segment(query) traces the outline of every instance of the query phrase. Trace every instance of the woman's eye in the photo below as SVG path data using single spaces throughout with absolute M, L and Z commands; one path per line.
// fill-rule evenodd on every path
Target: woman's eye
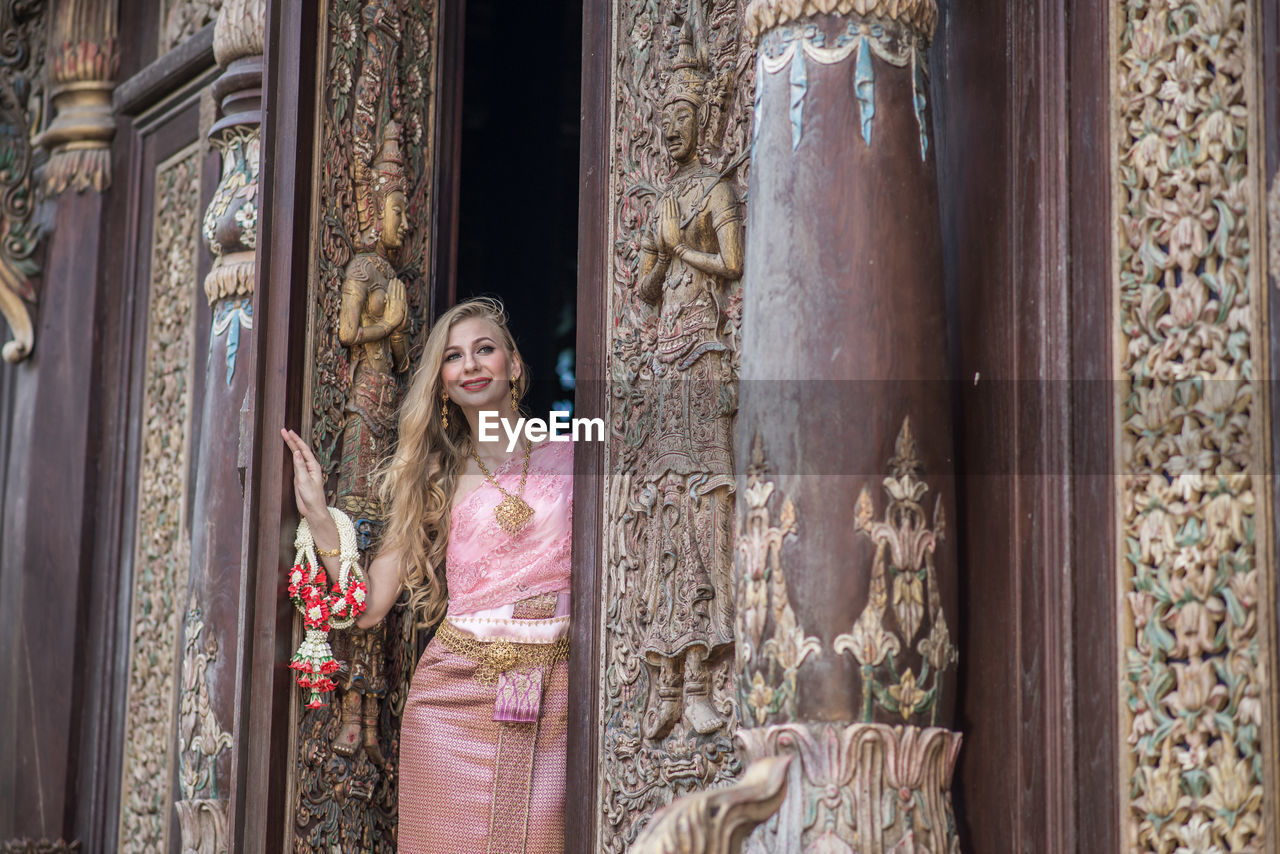
M 494 347 L 490 345 L 486 345 L 479 348 L 478 352 L 482 354 L 488 354 L 494 352 Z
M 455 352 L 453 353 L 445 354 L 444 361 L 450 361 L 454 360 L 461 355 Z

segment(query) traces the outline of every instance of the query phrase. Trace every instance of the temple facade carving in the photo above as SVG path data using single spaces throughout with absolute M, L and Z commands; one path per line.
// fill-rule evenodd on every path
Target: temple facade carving
M 1160 851 L 1178 847 L 1233 850 L 1271 846 L 1276 832 L 1264 804 L 1267 782 L 1274 778 L 1275 694 L 1265 686 L 1275 665 L 1275 628 L 1266 603 L 1274 601 L 1275 573 L 1268 555 L 1271 496 L 1260 475 L 1270 471 L 1264 411 L 1270 402 L 1258 369 L 1266 362 L 1266 261 L 1263 252 L 1265 182 L 1259 177 L 1264 148 L 1254 116 L 1262 97 L 1250 70 L 1258 59 L 1251 35 L 1259 24 L 1260 5 L 1241 1 L 1191 4 L 1171 11 L 1146 3 L 1122 9 L 1113 36 L 1113 71 L 1118 87 L 1113 138 L 1116 246 L 1116 419 L 1120 426 L 1117 513 L 1122 624 L 1119 640 L 1124 783 L 1121 792 L 1126 845 L 1134 851 Z
M 605 811 L 598 843 L 603 850 L 624 850 L 649 815 L 676 795 L 729 780 L 740 770 L 732 739 L 737 717 L 731 675 L 735 643 L 731 537 L 735 478 L 733 465 L 744 238 L 743 205 L 751 118 L 753 53 L 740 28 L 741 3 L 663 2 L 657 10 L 638 3 L 620 6 L 617 75 L 619 157 L 611 181 L 616 233 L 608 309 L 613 320 L 609 351 L 609 498 L 604 512 L 615 532 L 604 547 L 605 600 L 617 603 L 602 617 L 608 668 L 601 700 L 601 797 Z

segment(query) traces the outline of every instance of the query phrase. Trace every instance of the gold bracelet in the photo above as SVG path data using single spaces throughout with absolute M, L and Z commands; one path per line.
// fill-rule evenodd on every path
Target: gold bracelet
M 341 547 L 330 550 L 327 550 L 316 547 L 316 554 L 322 557 L 335 557 L 341 555 Z

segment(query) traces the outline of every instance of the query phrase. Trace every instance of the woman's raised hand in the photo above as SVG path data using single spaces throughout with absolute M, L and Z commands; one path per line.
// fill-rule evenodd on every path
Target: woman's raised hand
M 281 434 L 293 457 L 295 500 L 300 514 L 308 519 L 313 526 L 330 519 L 324 491 L 324 476 L 320 465 L 314 456 L 308 444 L 294 431 L 282 428 Z

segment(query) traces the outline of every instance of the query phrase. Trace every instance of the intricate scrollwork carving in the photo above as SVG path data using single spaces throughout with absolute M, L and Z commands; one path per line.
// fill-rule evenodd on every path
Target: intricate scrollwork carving
M 957 662 L 958 654 L 952 642 L 942 605 L 933 554 L 945 534 L 945 517 L 941 495 L 935 500 L 932 527 L 927 524 L 922 502 L 928 489 L 908 418 L 903 420 L 890 464 L 891 475 L 882 482 L 890 499 L 882 520 L 876 520 L 873 502 L 865 487 L 858 496 L 854 520 L 857 530 L 876 544 L 868 602 L 851 631 L 836 637 L 833 642 L 835 653 L 849 652 L 860 665 L 863 697 L 860 720 L 871 722 L 878 707 L 907 720 L 936 724 L 944 673 Z M 902 670 L 899 659 L 918 637 L 919 674 L 909 666 Z M 892 628 L 885 628 L 886 610 L 893 618 Z
M 160 17 L 160 53 L 164 54 L 176 47 L 208 24 L 215 20 L 224 0 L 162 0 Z
M 798 531 L 797 513 L 790 497 L 782 502 L 778 524 L 772 524 L 768 505 L 776 484 L 764 478 L 768 469 L 759 433 L 753 437 L 752 456 L 744 498 L 745 514 L 736 534 L 738 688 L 740 703 L 748 712 L 743 719 L 759 726 L 780 713 L 786 721 L 795 717 L 797 705 L 796 676 L 801 665 L 810 655 L 821 655 L 821 640 L 804 634 L 791 604 L 780 554 L 784 540 Z
M 200 152 L 193 144 L 157 168 L 155 197 L 144 389 L 142 437 L 131 620 L 120 837 L 121 852 L 165 851 L 169 836 L 174 747 L 177 742 L 172 711 L 178 686 L 179 621 L 182 607 L 174 592 L 187 589 L 189 545 L 184 522 L 189 424 L 189 390 L 193 368 L 193 312 L 199 232 Z
M 1118 537 L 1123 547 L 1119 569 L 1123 595 L 1120 656 L 1127 769 L 1121 797 L 1130 851 L 1263 850 L 1275 845 L 1263 788 L 1276 775 L 1263 738 L 1274 726 L 1274 609 L 1274 571 L 1260 550 L 1269 517 L 1269 491 L 1260 475 L 1271 472 L 1263 433 L 1268 405 L 1266 384 L 1255 381 L 1266 352 L 1263 269 L 1260 245 L 1263 145 L 1249 119 L 1263 105 L 1253 80 L 1259 4 L 1245 0 L 1190 0 L 1184 3 L 1131 2 L 1117 6 L 1113 66 L 1115 92 L 1114 151 L 1118 266 L 1117 362 L 1123 385 L 1115 414 L 1122 426 L 1119 451 Z
M 333 502 L 355 514 L 363 550 L 376 543 L 381 519 L 370 476 L 381 454 L 394 443 L 402 373 L 423 341 L 428 306 L 432 177 L 437 4 L 432 0 L 327 0 L 323 69 L 327 81 L 322 109 L 317 260 L 310 292 L 314 303 L 311 442 L 327 473 L 335 476 Z M 335 841 L 362 851 L 392 852 L 395 848 L 396 786 L 400 718 L 417 652 L 411 616 L 398 605 L 379 629 L 336 633 L 335 652 L 344 665 L 338 676 L 341 698 L 329 708 L 303 711 L 299 719 L 294 844 L 295 851 L 327 850 Z M 402 282 L 406 306 L 394 305 Z M 403 307 L 404 319 L 398 324 L 390 321 Z
M 740 31 L 741 0 L 665 0 L 655 4 L 619 3 L 616 97 L 617 156 L 611 181 L 616 228 L 610 301 L 611 471 L 621 472 L 608 487 L 607 523 L 613 533 L 606 548 L 606 670 L 603 706 L 601 851 L 626 849 L 650 814 L 679 794 L 729 779 L 739 771 L 733 748 L 731 537 L 733 418 L 741 305 L 742 199 L 752 100 L 754 52 Z
M 873 854 L 880 852 L 921 852 L 925 854 L 959 854 L 959 844 L 949 790 L 962 736 L 946 729 L 859 723 L 851 725 L 791 723 L 738 732 L 753 767 L 767 757 L 794 756 L 787 796 L 776 814 L 748 840 L 745 850 L 753 854 L 785 850 L 825 851 Z
M 43 124 L 43 80 L 45 60 L 46 5 L 38 0 L 5 0 L 0 6 L 0 31 L 5 35 L 0 47 L 0 236 L 0 309 L 14 336 L 0 352 L 7 363 L 17 363 L 29 355 L 34 345 L 34 329 L 26 303 L 35 303 L 36 293 L 31 280 L 40 270 L 34 257 L 41 235 L 33 216 L 35 204 L 33 175 L 34 151 L 29 139 Z
M 13 839 L 0 843 L 0 854 L 80 854 L 83 850 L 79 840 L 68 843 L 60 839 L 56 841 L 23 839 Z
M 767 757 L 753 764 L 738 781 L 729 786 L 689 795 L 674 802 L 658 813 L 631 849 L 632 854 L 738 854 L 748 834 L 777 811 L 787 793 L 787 772 L 793 757 Z
M 202 646 L 204 623 L 202 611 L 193 602 L 186 615 L 182 687 L 179 706 L 179 784 L 185 801 L 205 797 L 217 799 L 219 795 L 215 767 L 218 757 L 232 745 L 232 736 L 221 728 L 210 702 L 210 690 L 207 671 L 210 663 L 217 659 L 218 647 L 216 639 L 212 637 Z
M 186 617 L 178 732 L 179 764 L 179 785 L 183 798 L 175 803 L 181 836 L 183 854 L 225 854 L 229 849 L 227 813 L 228 801 L 219 797 L 216 767 L 219 756 L 233 745 L 232 736 L 221 728 L 211 704 L 208 666 L 218 655 L 217 639 L 211 636 L 202 647 L 204 624 L 202 611 L 191 602 Z

